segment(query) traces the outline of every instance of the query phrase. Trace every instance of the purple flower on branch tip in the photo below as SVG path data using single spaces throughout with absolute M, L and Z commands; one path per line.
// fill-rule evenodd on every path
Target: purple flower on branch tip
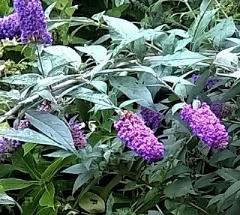
M 160 123 L 162 119 L 162 115 L 158 112 L 153 111 L 150 109 L 143 107 L 141 107 L 141 111 L 139 113 L 141 117 L 147 126 L 152 129 L 155 130 L 158 128 Z
M 37 111 L 39 111 L 50 112 L 52 109 L 52 102 L 47 100 L 45 100 L 37 107 Z
M 15 37 L 19 37 L 21 33 L 20 32 L 19 24 L 18 20 L 18 16 L 17 13 L 13 13 L 12 15 L 6 16 L 2 18 L 0 18 L 0 39 L 4 39 L 8 38 L 9 39 L 13 39 Z
M 19 26 L 21 33 L 21 39 L 23 43 L 26 43 L 33 40 L 34 41 L 45 44 L 51 44 L 52 42 L 52 38 L 47 28 L 47 23 L 46 19 L 41 2 L 40 0 L 14 0 L 14 4 L 15 12 L 17 13 L 18 17 Z
M 3 158 L 4 158 L 5 155 L 13 152 L 21 145 L 20 141 L 14 140 L 0 136 L 0 157 Z
M 85 135 L 83 130 L 81 129 L 85 127 L 85 125 L 84 123 L 80 123 L 77 119 L 76 121 L 76 117 L 74 117 L 70 119 L 69 124 L 69 125 L 73 139 L 74 144 L 77 150 L 81 149 L 85 147 L 87 143 L 87 140 L 86 135 Z
M 117 132 L 118 137 L 134 152 L 145 159 L 146 161 L 151 162 L 155 162 L 163 158 L 165 149 L 164 150 L 164 145 L 158 141 L 158 140 L 154 135 L 153 131 L 145 125 L 144 121 L 136 114 L 127 111 L 123 113 L 119 120 L 114 123 L 114 126 Z
M 212 76 L 210 76 L 207 81 L 205 85 L 205 89 L 209 90 L 210 89 L 216 85 L 219 80 L 216 78 Z M 197 74 L 193 74 L 192 77 L 192 82 L 195 84 L 201 77 L 201 75 Z
M 198 105 L 185 105 L 181 111 L 180 110 L 180 115 L 182 119 L 183 120 L 188 124 L 191 129 L 193 134 L 200 138 L 201 141 L 206 144 L 211 148 L 226 148 L 228 144 L 229 138 L 228 132 L 227 131 L 225 127 L 211 110 L 209 105 L 205 103 L 200 103 L 199 101 Z

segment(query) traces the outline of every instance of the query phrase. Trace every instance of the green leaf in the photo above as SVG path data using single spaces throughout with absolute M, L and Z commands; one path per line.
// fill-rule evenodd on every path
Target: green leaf
M 151 94 L 147 87 L 142 84 L 138 83 L 137 84 L 137 79 L 127 76 L 122 76 L 124 77 L 118 76 L 120 77 L 112 77 L 110 80 L 111 85 L 123 93 L 131 99 L 133 100 L 137 100 L 135 101 L 142 106 L 146 107 L 150 107 L 153 106 L 153 102 Z
M 33 130 L 27 128 L 23 130 L 18 130 L 12 129 L 5 131 L 1 131 L 0 129 L 0 135 L 2 135 L 7 138 L 11 138 L 12 139 L 21 141 L 30 143 L 34 143 L 38 144 L 54 146 L 66 149 L 66 148 L 62 146 L 50 139 L 46 136 Z
M 15 200 L 11 197 L 4 193 L 0 193 L 0 204 L 3 205 L 15 205 L 16 204 Z
M 232 36 L 234 34 L 236 27 L 233 21 L 232 17 L 229 17 L 229 18 L 221 20 L 221 22 L 214 27 L 208 32 L 208 36 L 213 39 L 214 44 L 218 47 L 220 46 L 220 45 L 223 41 L 225 39 L 228 37 Z
M 90 192 L 86 192 L 79 201 L 79 206 L 83 209 L 89 213 L 94 214 L 104 213 L 105 211 L 105 203 L 103 199 L 99 196 L 97 194 Z
M 9 4 L 9 0 L 1 0 L 0 5 L 0 15 L 3 16 L 7 15 L 10 9 Z
M 223 168 L 219 169 L 215 172 L 226 181 L 235 182 L 239 180 L 240 180 L 240 170 L 227 168 Z
M 24 173 L 28 174 L 34 179 L 40 179 L 40 174 L 38 170 L 37 171 L 36 163 L 34 157 L 30 153 L 24 156 L 23 155 L 23 149 L 22 151 L 21 149 L 16 152 L 15 153 L 12 159 L 14 169 Z
M 64 148 L 70 150 L 70 151 L 74 151 L 75 149 L 71 133 L 69 129 L 65 123 L 57 117 L 47 112 L 41 111 L 28 111 L 26 114 L 26 118 L 28 119 L 30 123 L 45 135 L 47 136 L 55 142 L 56 142 Z
M 93 58 L 97 63 L 101 63 L 103 61 L 107 58 L 107 50 L 104 46 L 98 45 L 89 45 L 91 46 L 86 46 L 82 47 L 78 46 L 75 47 L 78 51 L 88 54 L 88 55 L 93 57 Z
M 226 191 L 224 194 L 222 202 L 223 202 L 228 198 L 234 194 L 236 194 L 240 189 L 240 181 L 237 181 L 231 185 Z
M 164 192 L 165 195 L 171 198 L 174 198 L 184 196 L 187 194 L 195 194 L 195 192 L 192 185 L 191 179 L 188 177 L 184 178 L 181 178 L 174 181 L 170 184 L 165 187 Z
M 112 194 L 113 193 L 111 193 L 108 198 L 107 200 L 106 207 L 106 215 L 112 215 L 113 213 L 113 206 L 115 202 L 114 203 L 114 198 Z
M 63 150 L 58 150 L 49 154 L 43 155 L 47 157 L 64 158 L 68 157 L 72 155 L 73 155 L 73 153 Z
M 203 41 L 206 37 L 205 31 L 207 27 L 213 18 L 217 10 L 215 10 L 207 11 L 207 7 L 206 6 L 205 10 L 200 13 L 200 14 L 189 29 L 189 33 L 192 37 L 193 38 L 192 41 L 193 46 L 192 50 L 194 50 L 199 47 L 199 46 Z
M 161 211 L 149 210 L 148 213 L 148 215 L 163 215 L 165 214 Z
M 84 164 L 76 164 L 72 166 L 71 166 L 66 169 L 62 171 L 63 173 L 74 174 L 80 174 L 87 173 L 88 171 L 88 170 Z
M 49 207 L 54 208 L 54 200 L 55 192 L 55 188 L 53 183 L 49 183 L 45 189 L 45 191 L 39 201 L 39 205 Z
M 0 98 L 15 100 L 20 100 L 21 96 L 20 92 L 17 90 L 12 90 L 8 91 L 0 91 Z
M 14 178 L 8 178 L 6 179 L 0 179 L 0 185 L 3 187 L 4 191 L 15 190 L 23 189 L 33 185 L 39 185 L 39 182 L 37 181 L 30 181 Z
M 215 163 L 226 160 L 227 159 L 236 157 L 236 153 L 235 155 L 232 151 L 226 149 L 222 151 L 219 151 L 213 155 L 209 161 L 211 163 Z
M 104 81 L 100 81 L 94 80 L 90 82 L 91 85 L 99 91 L 105 94 L 107 93 L 107 85 Z
M 132 23 L 128 21 L 123 19 L 106 16 L 103 16 L 104 21 L 109 25 L 110 29 L 110 35 L 111 33 L 112 40 L 116 40 L 120 41 L 122 40 L 126 40 L 135 36 L 139 31 L 139 29 Z
M 62 166 L 63 160 L 63 158 L 60 158 L 58 159 L 48 166 L 46 170 L 45 170 L 41 176 L 42 179 L 48 182 L 48 180 L 49 182 L 56 173 Z
M 93 176 L 94 175 L 90 172 L 86 172 L 88 173 L 83 173 L 78 176 L 74 183 L 73 189 L 72 193 L 74 194 L 79 188 L 90 180 Z
M 44 49 L 45 53 L 46 51 L 47 53 L 57 57 L 57 58 L 62 60 L 62 63 L 70 63 L 75 69 L 79 69 L 79 68 L 81 64 L 81 58 L 79 54 L 73 49 L 69 47 L 65 46 L 57 45 L 53 46 L 49 46 L 45 48 Z
M 38 145 L 31 143 L 26 143 L 22 145 L 22 147 L 24 151 L 24 157 L 26 155 Z
M 40 209 L 37 213 L 36 215 L 57 215 L 57 210 L 56 212 L 53 208 L 47 207 Z
M 171 55 L 160 56 L 146 57 L 145 59 L 150 62 L 152 66 L 156 67 L 161 65 L 179 67 L 186 66 L 190 66 L 197 63 L 201 62 L 208 59 L 208 58 L 196 52 L 192 52 L 188 50 L 184 50 L 175 53 Z
M 0 164 L 0 170 L 1 168 L 0 174 L 0 178 L 6 177 L 10 177 L 9 176 L 12 172 L 14 169 L 13 165 L 9 164 Z
M 37 74 L 30 73 L 28 74 L 18 75 L 14 75 L 4 78 L 1 80 L 0 81 L 0 82 L 16 85 L 28 85 L 26 86 L 36 85 L 39 80 L 41 80 L 42 77 L 41 76 Z
M 70 95 L 74 98 L 76 98 L 84 100 L 100 105 L 109 109 L 115 108 L 109 97 L 105 94 L 103 94 L 97 93 L 92 90 L 85 88 L 81 87 L 77 89 L 68 94 L 69 95 Z

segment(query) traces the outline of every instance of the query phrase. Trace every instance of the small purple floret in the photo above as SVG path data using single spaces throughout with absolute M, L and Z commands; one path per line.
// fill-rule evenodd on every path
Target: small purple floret
M 199 103 L 196 107 L 192 105 L 185 105 L 181 111 L 180 110 L 180 115 L 182 119 L 183 120 L 188 124 L 191 129 L 193 134 L 200 138 L 202 142 L 206 144 L 211 148 L 226 148 L 228 144 L 229 138 L 229 136 L 227 131 L 225 127 L 220 121 L 215 114 L 211 111 L 210 106 L 205 103 L 200 104 L 202 103 L 199 102 Z
M 117 132 L 118 137 L 134 152 L 145 159 L 146 161 L 151 162 L 155 162 L 163 158 L 164 154 L 164 145 L 158 141 L 158 140 L 154 135 L 153 131 L 145 125 L 144 121 L 136 114 L 126 111 L 120 118 L 117 122 L 114 123 L 114 126 Z

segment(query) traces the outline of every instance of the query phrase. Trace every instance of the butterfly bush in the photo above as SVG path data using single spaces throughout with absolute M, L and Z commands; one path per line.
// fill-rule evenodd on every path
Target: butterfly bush
M 150 109 L 143 107 L 141 107 L 141 109 L 139 113 L 146 125 L 152 129 L 155 130 L 158 128 L 160 123 L 162 119 L 162 115 L 160 113 L 153 111 Z
M 117 132 L 118 137 L 134 152 L 145 159 L 146 161 L 150 162 L 154 162 L 160 160 L 164 155 L 164 145 L 158 141 L 158 140 L 154 135 L 153 131 L 145 125 L 144 121 L 136 114 L 126 111 L 119 119 L 119 120 L 114 123 L 114 126 Z
M 20 31 L 18 19 L 18 15 L 17 13 L 13 13 L 13 14 L 4 17 L 0 19 L 0 39 L 6 39 L 4 38 L 13 39 L 14 37 L 18 37 L 20 35 Z
M 211 103 L 210 107 L 213 113 L 219 118 L 223 118 L 229 116 L 231 113 L 235 108 L 234 106 L 228 103 L 217 102 L 212 104 Z
M 210 106 L 205 103 L 200 103 L 200 102 L 196 105 L 185 105 L 181 111 L 180 110 L 180 115 L 182 119 L 183 120 L 188 124 L 191 129 L 193 134 L 200 138 L 201 141 L 211 148 L 226 148 L 228 144 L 229 136 L 224 125 L 220 122 L 219 118 L 214 114 L 210 108 Z
M 77 119 L 76 121 L 76 117 L 74 117 L 70 119 L 69 124 L 69 125 L 73 139 L 74 144 L 77 150 L 81 149 L 85 147 L 87 143 L 87 139 L 82 128 L 86 127 L 84 123 L 80 123 Z
M 52 38 L 50 34 L 47 29 L 47 24 L 45 15 L 40 0 L 14 0 L 14 7 L 18 17 L 19 26 L 21 33 L 21 40 L 24 44 L 32 40 L 45 44 L 51 44 L 52 42 Z

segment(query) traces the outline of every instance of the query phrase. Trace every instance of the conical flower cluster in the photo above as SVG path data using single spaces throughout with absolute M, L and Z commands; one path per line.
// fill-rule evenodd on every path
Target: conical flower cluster
M 180 114 L 181 118 L 188 124 L 191 129 L 193 134 L 200 138 L 201 141 L 209 146 L 209 147 L 214 148 L 223 148 L 227 147 L 228 143 L 229 137 L 228 133 L 225 127 L 216 116 L 212 111 L 210 108 L 210 106 L 205 103 L 200 103 L 200 102 L 196 105 L 197 104 L 191 105 L 185 105 L 181 111 Z
M 87 140 L 86 135 L 85 135 L 83 130 L 81 129 L 85 127 L 85 125 L 84 123 L 80 123 L 80 122 L 76 120 L 76 117 L 74 117 L 70 119 L 69 124 L 70 129 L 72 134 L 73 140 L 75 146 L 77 150 L 84 148 L 86 146 L 87 142 Z
M 141 107 L 141 111 L 139 113 L 146 125 L 150 128 L 154 130 L 156 130 L 159 126 L 160 123 L 162 119 L 162 117 L 160 113 L 153 111 L 150 109 L 143 107 Z
M 14 13 L 6 17 L 0 18 L 0 39 L 4 39 L 8 38 L 11 39 L 15 37 L 19 38 L 20 36 L 22 42 L 25 43 L 33 41 L 45 44 L 52 44 L 52 38 L 49 32 L 48 33 L 46 18 L 43 10 L 42 5 L 40 0 L 14 0 Z
M 6 39 L 4 38 L 13 39 L 15 37 L 19 37 L 20 35 L 20 31 L 18 19 L 18 14 L 16 13 L 14 13 L 10 15 L 2 18 L 0 18 L 0 39 Z
M 153 131 L 145 125 L 144 121 L 136 114 L 129 112 L 126 111 L 120 118 L 117 122 L 114 123 L 114 126 L 117 132 L 118 137 L 134 152 L 145 159 L 146 161 L 151 162 L 155 162 L 163 158 L 164 154 L 164 145 L 158 141 L 158 140 L 154 135 Z
M 26 43 L 32 40 L 40 42 L 44 44 L 48 44 L 52 43 L 52 39 L 51 36 L 48 31 L 47 28 L 46 18 L 40 0 L 14 0 L 14 4 L 15 12 L 17 13 L 18 17 L 19 26 L 21 33 L 21 39 L 23 43 Z

